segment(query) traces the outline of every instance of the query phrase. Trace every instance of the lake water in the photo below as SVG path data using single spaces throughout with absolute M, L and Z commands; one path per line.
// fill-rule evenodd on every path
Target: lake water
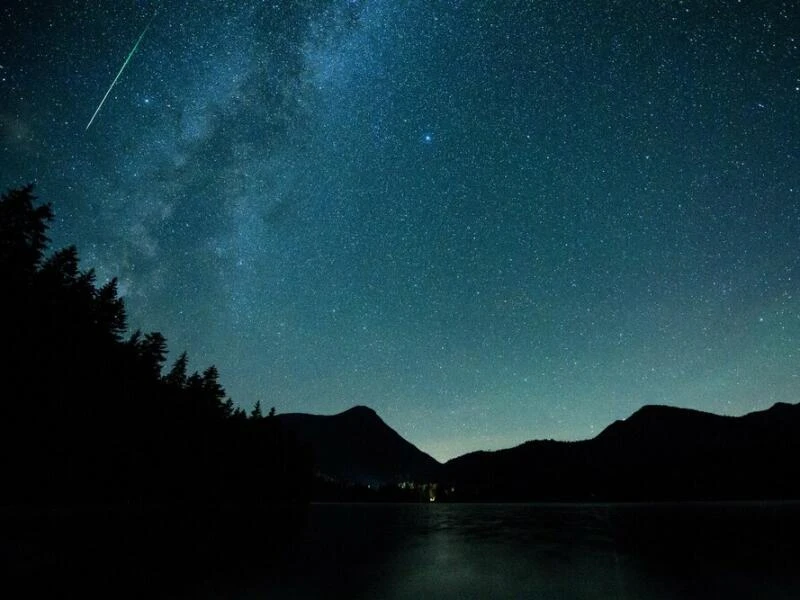
M 800 598 L 800 566 L 797 539 L 800 506 L 790 504 L 588 505 L 316 505 L 311 508 L 304 533 L 276 573 L 241 590 L 242 598 L 320 598 L 324 597 L 406 599 L 431 598 L 651 599 L 724 598 Z
M 417 599 L 421 598 L 658 599 L 726 598 L 800 599 L 800 505 L 793 503 L 599 505 L 320 504 L 294 515 L 275 509 L 259 519 L 236 510 L 212 519 L 194 514 L 180 516 L 133 517 L 84 520 L 59 516 L 27 522 L 8 518 L 0 535 L 0 553 L 7 569 L 2 580 L 16 593 L 2 597 L 78 597 L 98 591 L 110 597 L 233 598 L 334 598 Z

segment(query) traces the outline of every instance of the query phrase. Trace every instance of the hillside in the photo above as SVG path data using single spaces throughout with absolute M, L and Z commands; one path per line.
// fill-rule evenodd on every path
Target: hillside
M 463 500 L 644 500 L 800 498 L 800 470 L 797 459 L 800 454 L 800 406 L 779 403 L 769 409 L 737 417 L 721 416 L 699 411 L 665 406 L 645 406 L 623 421 L 614 422 L 593 439 L 577 442 L 531 441 L 507 450 L 471 453 L 446 462 L 442 479 L 457 492 L 454 497 Z
M 385 423 L 371 408 L 356 406 L 342 413 L 330 416 L 295 413 L 284 414 L 277 417 L 286 430 L 295 435 L 299 442 L 308 444 L 314 453 L 317 469 L 322 475 L 339 480 L 366 485 L 378 485 L 408 481 L 431 481 L 437 478 L 441 467 L 440 463 L 407 441 Z

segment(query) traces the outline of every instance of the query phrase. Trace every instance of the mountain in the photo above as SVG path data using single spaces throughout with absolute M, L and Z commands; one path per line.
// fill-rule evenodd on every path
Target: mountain
M 412 481 L 418 483 L 438 482 L 438 498 L 459 501 L 643 501 L 735 499 L 800 499 L 800 405 L 779 403 L 766 410 L 735 417 L 661 405 L 646 405 L 624 420 L 614 422 L 593 439 L 573 442 L 534 440 L 506 450 L 473 452 L 453 459 L 442 465 L 401 437 L 371 409 L 360 405 L 337 415 L 284 414 L 276 416 L 286 430 L 313 450 L 319 474 L 341 483 L 374 486 Z
M 293 434 L 299 442 L 309 445 L 314 453 L 317 469 L 322 475 L 341 481 L 365 485 L 377 485 L 407 481 L 424 482 L 435 481 L 439 475 L 441 464 L 403 438 L 386 424 L 372 409 L 362 406 L 357 406 L 339 414 L 328 416 L 294 413 L 284 414 L 276 416 L 285 429 Z
M 443 467 L 443 480 L 453 492 L 453 500 L 631 500 L 800 498 L 800 405 L 779 403 L 769 409 L 737 417 L 722 416 L 700 411 L 664 406 L 645 406 L 623 421 L 614 422 L 593 439 L 577 442 L 531 441 L 514 448 L 492 452 L 475 452 L 448 461 Z

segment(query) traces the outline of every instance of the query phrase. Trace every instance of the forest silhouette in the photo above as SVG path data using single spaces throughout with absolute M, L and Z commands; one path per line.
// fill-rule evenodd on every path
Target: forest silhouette
M 215 365 L 190 374 L 185 351 L 167 368 L 167 341 L 160 332 L 127 332 L 126 309 L 115 278 L 99 285 L 93 270 L 81 270 L 75 245 L 49 253 L 48 229 L 54 215 L 50 204 L 38 204 L 31 185 L 6 192 L 0 201 L 0 277 L 4 285 L 0 300 L 0 325 L 4 349 L 0 378 L 4 388 L 0 405 L 0 435 L 4 478 L 2 506 L 136 505 L 140 506 L 173 504 L 210 505 L 304 502 L 308 499 L 313 459 L 281 426 L 272 409 L 269 416 L 262 415 L 260 402 L 248 415 L 227 397 Z

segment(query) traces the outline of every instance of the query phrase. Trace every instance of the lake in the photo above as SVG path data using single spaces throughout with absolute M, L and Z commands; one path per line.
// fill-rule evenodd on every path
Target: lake
M 745 504 L 587 505 L 470 505 L 448 504 L 416 505 L 312 505 L 303 539 L 294 547 L 277 578 L 254 583 L 243 597 L 317 598 L 322 597 L 407 599 L 416 598 L 554 598 L 573 599 L 800 598 L 800 571 L 796 546 L 800 507 L 795 504 Z
M 131 522 L 121 528 L 117 517 L 105 525 L 62 527 L 58 543 L 27 541 L 27 558 L 14 557 L 13 551 L 26 545 L 5 539 L 2 552 L 16 562 L 16 575 L 26 571 L 30 591 L 48 581 L 48 597 L 67 597 L 97 587 L 112 597 L 141 595 L 198 598 L 459 598 L 653 599 L 724 598 L 800 598 L 800 551 L 797 546 L 800 529 L 800 503 L 694 503 L 641 505 L 441 504 L 314 504 L 300 514 L 266 514 L 267 526 L 247 528 L 248 516 L 233 512 L 220 519 L 184 517 L 180 526 Z M 288 534 L 275 534 L 289 522 Z

